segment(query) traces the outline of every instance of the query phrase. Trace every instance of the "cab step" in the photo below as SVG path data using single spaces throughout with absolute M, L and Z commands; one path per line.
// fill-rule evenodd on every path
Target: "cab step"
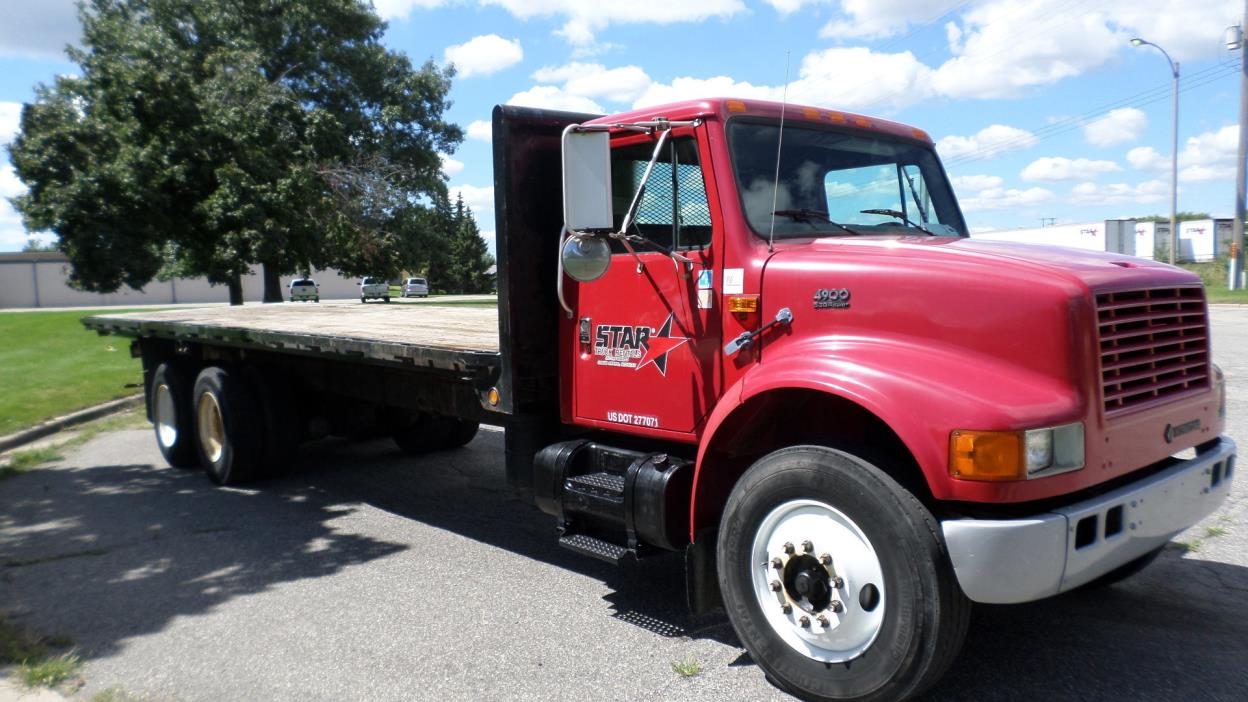
M 558 539 L 560 545 L 574 552 L 610 563 L 617 566 L 629 556 L 635 557 L 635 553 L 626 547 L 583 533 L 565 534 Z

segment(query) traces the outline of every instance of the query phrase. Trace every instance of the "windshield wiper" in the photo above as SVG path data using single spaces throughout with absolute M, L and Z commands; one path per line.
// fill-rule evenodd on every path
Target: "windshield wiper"
M 931 236 L 937 236 L 936 234 L 925 227 L 912 221 L 901 212 L 896 210 L 888 209 L 866 209 L 860 211 L 861 213 L 888 216 L 896 218 L 909 225 Z
M 861 235 L 861 233 L 844 225 L 830 219 L 828 215 L 818 210 L 805 208 L 801 209 L 790 209 L 773 211 L 773 215 L 785 217 L 798 222 L 808 223 L 814 226 L 814 220 L 819 220 L 832 225 L 852 235 Z

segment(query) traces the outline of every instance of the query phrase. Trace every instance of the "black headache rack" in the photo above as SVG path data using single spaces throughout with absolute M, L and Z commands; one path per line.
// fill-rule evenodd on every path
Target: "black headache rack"
M 559 406 L 558 315 L 562 313 L 556 294 L 558 250 L 563 222 L 561 140 L 564 127 L 599 117 L 595 115 L 501 105 L 493 108 L 493 137 L 496 241 L 498 273 L 501 374 L 498 384 L 501 397 L 498 409 L 509 414 L 506 439 L 506 462 L 508 483 L 522 489 L 532 489 L 533 458 L 543 447 L 568 436 L 559 419 Z

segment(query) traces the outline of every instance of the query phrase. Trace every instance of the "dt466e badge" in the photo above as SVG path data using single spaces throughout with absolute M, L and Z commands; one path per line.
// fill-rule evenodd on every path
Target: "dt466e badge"
M 665 377 L 669 353 L 688 342 L 688 337 L 672 337 L 673 315 L 669 316 L 658 329 L 649 326 L 598 324 L 595 331 L 593 354 L 598 357 L 598 365 L 639 369 L 652 364 Z

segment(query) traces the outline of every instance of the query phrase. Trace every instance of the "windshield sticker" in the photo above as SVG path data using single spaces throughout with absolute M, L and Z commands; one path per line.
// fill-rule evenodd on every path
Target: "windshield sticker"
M 713 288 L 713 270 L 709 269 L 706 269 L 699 272 L 697 283 L 697 288 L 700 290 Z
M 597 365 L 618 367 L 639 370 L 651 364 L 665 377 L 670 353 L 690 340 L 686 337 L 672 337 L 673 315 L 669 315 L 662 326 L 656 329 L 649 326 L 599 324 L 596 328 L 593 355 L 598 357 Z
M 739 294 L 743 294 L 744 271 L 740 268 L 733 268 L 731 269 L 725 269 L 723 277 L 723 294 L 728 295 Z

